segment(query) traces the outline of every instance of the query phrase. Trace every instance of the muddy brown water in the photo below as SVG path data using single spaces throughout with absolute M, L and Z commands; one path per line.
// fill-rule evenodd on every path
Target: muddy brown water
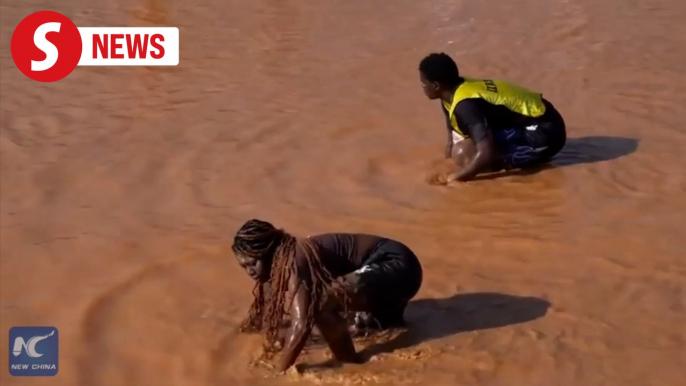
M 60 334 L 60 372 L 55 378 L 16 378 L 1 370 L 2 385 L 151 386 L 324 384 L 341 385 L 686 385 L 686 234 L 682 217 L 686 212 L 686 23 L 686 3 L 674 0 L 530 1 L 289 0 L 237 1 L 3 1 L 0 10 L 1 29 L 0 216 L 1 288 L 0 346 L 7 347 L 7 331 L 14 325 L 56 325 Z M 250 217 L 264 218 L 298 235 L 335 231 L 374 232 L 399 239 L 415 249 L 425 268 L 425 283 L 408 310 L 409 331 L 384 342 L 358 343 L 374 359 L 363 365 L 332 367 L 324 363 L 326 351 L 312 347 L 299 361 L 312 365 L 303 373 L 270 378 L 268 371 L 247 366 L 259 350 L 260 338 L 233 332 L 249 307 L 251 282 L 230 257 L 230 238 L 240 224 Z M 570 140 L 552 168 L 533 175 L 511 175 L 449 188 L 426 184 L 427 175 L 437 170 L 444 138 L 441 108 L 423 97 L 417 74 L 418 61 L 430 51 L 444 51 L 455 57 L 464 74 L 510 80 L 541 92 L 559 107 L 567 121 Z M 9 44 L 13 27 L 28 14 L 45 8 L 64 13 L 79 26 L 179 26 L 181 33 L 181 62 L 176 68 L 77 68 L 67 79 L 51 84 L 39 84 L 24 77 L 12 63 Z M 7 366 L 8 350 L 2 349 L 0 363 Z

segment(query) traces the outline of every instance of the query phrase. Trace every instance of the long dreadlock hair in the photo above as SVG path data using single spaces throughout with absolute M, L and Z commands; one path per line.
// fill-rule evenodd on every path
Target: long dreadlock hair
M 287 299 L 289 280 L 297 272 L 296 252 L 299 245 L 302 249 L 308 267 L 309 277 L 298 284 L 305 286 L 311 297 L 305 328 L 313 328 L 316 315 L 321 309 L 329 291 L 336 291 L 343 301 L 343 308 L 348 304 L 345 294 L 331 286 L 334 280 L 333 276 L 322 264 L 316 246 L 309 240 L 298 240 L 283 230 L 275 228 L 270 222 L 254 219 L 246 222 L 236 233 L 232 247 L 234 253 L 258 260 L 270 266 L 270 275 L 266 283 L 258 281 L 253 290 L 254 299 L 249 311 L 248 318 L 241 324 L 241 330 L 264 331 L 266 334 L 265 353 L 271 353 L 277 350 L 279 331 L 292 303 L 295 293 Z M 269 288 L 265 289 L 265 283 Z

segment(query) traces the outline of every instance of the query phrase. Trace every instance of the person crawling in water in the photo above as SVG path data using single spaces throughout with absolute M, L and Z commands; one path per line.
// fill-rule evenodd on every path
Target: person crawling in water
M 361 363 L 361 359 L 355 349 L 346 318 L 349 312 L 355 312 L 355 324 L 357 328 L 385 329 L 404 324 L 403 314 L 409 300 L 415 296 L 422 283 L 422 267 L 414 253 L 402 243 L 380 236 L 350 233 L 329 233 L 299 239 L 265 221 L 253 219 L 246 222 L 235 234 L 232 250 L 240 266 L 256 281 L 248 317 L 241 326 L 241 332 L 266 332 L 265 352 L 271 354 L 283 349 L 276 371 L 283 372 L 292 366 L 304 347 L 315 325 L 337 360 L 341 362 Z M 284 327 L 288 320 L 291 326 Z
M 425 94 L 431 100 L 440 99 L 447 126 L 446 158 L 454 158 L 460 170 L 447 177 L 447 182 L 471 180 L 480 173 L 498 171 L 504 169 L 536 167 L 545 164 L 563 148 L 566 142 L 566 129 L 564 120 L 554 106 L 540 94 L 500 80 L 463 78 L 454 60 L 445 53 L 433 53 L 423 58 L 419 65 L 420 81 Z

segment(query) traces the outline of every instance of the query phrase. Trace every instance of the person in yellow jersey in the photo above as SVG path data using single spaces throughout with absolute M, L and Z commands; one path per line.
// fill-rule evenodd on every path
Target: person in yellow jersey
M 448 181 L 468 181 L 481 173 L 516 168 L 527 168 L 541 165 L 552 159 L 566 144 L 566 128 L 563 118 L 553 105 L 540 94 L 504 81 L 487 79 L 473 79 L 460 76 L 456 63 L 446 53 L 431 53 L 419 63 L 420 80 L 425 94 L 431 100 L 440 99 L 447 126 L 446 158 L 454 158 L 460 169 L 447 177 Z

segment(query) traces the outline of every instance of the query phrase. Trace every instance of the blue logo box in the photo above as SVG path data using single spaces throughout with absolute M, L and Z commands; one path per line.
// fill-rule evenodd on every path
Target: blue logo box
M 16 376 L 55 376 L 58 372 L 58 330 L 54 327 L 12 327 L 9 332 L 9 370 L 11 375 Z

